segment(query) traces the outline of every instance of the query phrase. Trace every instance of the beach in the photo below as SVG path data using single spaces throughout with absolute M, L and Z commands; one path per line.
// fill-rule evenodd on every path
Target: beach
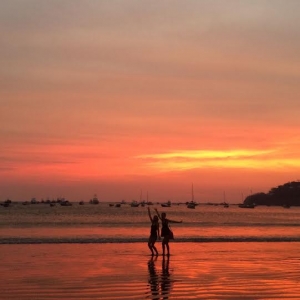
M 0 145 L 0 300 L 234 300 L 300 300 L 300 117 L 300 39 L 300 0 L 230 0 L 145 1 L 131 0 L 60 0 L 1 0 L 0 5 L 1 44 L 0 51 Z M 164 253 L 169 253 L 168 243 L 170 238 L 170 255 L 162 256 L 162 242 L 159 236 L 163 237 Z
M 1 257 L 0 277 L 1 299 L 97 299 L 219 299 L 300 299 L 300 265 L 299 242 L 256 242 L 188 243 L 172 242 L 171 247 L 171 254 L 170 258 L 161 256 L 155 257 L 150 256 L 146 243 L 68 244 L 11 244 L 0 245 Z

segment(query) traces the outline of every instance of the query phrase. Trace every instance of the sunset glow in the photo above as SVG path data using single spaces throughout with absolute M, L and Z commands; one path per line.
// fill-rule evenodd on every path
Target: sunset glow
M 0 146 L 0 199 L 27 200 L 32 197 L 55 197 L 60 194 L 73 201 L 91 197 L 95 193 L 104 201 L 138 198 L 141 189 L 146 190 L 157 200 L 171 199 L 175 201 L 185 198 L 192 181 L 196 192 L 201 190 L 201 197 L 215 202 L 226 189 L 228 201 L 237 202 L 251 190 L 264 193 L 275 186 L 300 178 L 300 112 L 299 9 L 299 1 L 221 1 L 117 1 L 25 1 L 13 0 L 0 3 L 1 46 L 0 51 L 1 68 L 0 73 Z
M 279 150 L 252 150 L 215 151 L 185 151 L 169 153 L 144 155 L 137 157 L 143 159 L 150 161 L 145 163 L 150 167 L 161 171 L 184 170 L 204 168 L 232 168 L 255 169 L 262 169 L 269 168 L 274 170 L 288 168 L 300 168 L 300 158 L 281 158 L 280 153 L 284 154 L 284 152 Z

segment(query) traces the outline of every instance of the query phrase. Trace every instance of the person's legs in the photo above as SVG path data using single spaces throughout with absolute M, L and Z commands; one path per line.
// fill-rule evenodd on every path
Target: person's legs
M 165 237 L 162 242 L 162 246 L 163 256 L 165 255 Z
M 156 254 L 157 256 L 158 254 L 158 252 L 156 247 L 155 246 L 155 242 L 153 242 L 152 246 L 152 250 L 153 248 Z
M 164 240 L 165 246 L 167 250 L 167 255 L 170 255 L 169 242 L 169 237 L 165 237 Z
M 166 244 L 167 252 L 168 257 L 170 254 L 169 243 L 167 242 Z
M 151 240 L 151 236 L 148 241 L 148 246 L 152 254 L 153 255 L 154 255 L 153 248 L 153 244 Z

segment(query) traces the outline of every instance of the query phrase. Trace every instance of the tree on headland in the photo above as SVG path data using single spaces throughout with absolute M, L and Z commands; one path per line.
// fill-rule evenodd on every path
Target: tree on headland
M 257 193 L 250 195 L 245 198 L 244 204 L 250 205 L 248 204 L 275 206 L 300 206 L 300 181 L 292 181 L 294 182 L 289 182 L 270 189 L 269 193 Z

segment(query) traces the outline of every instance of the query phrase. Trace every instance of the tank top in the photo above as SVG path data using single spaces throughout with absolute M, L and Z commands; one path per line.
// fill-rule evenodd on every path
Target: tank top
M 157 224 L 153 224 L 152 222 L 150 235 L 154 237 L 157 237 L 157 227 L 158 229 Z

